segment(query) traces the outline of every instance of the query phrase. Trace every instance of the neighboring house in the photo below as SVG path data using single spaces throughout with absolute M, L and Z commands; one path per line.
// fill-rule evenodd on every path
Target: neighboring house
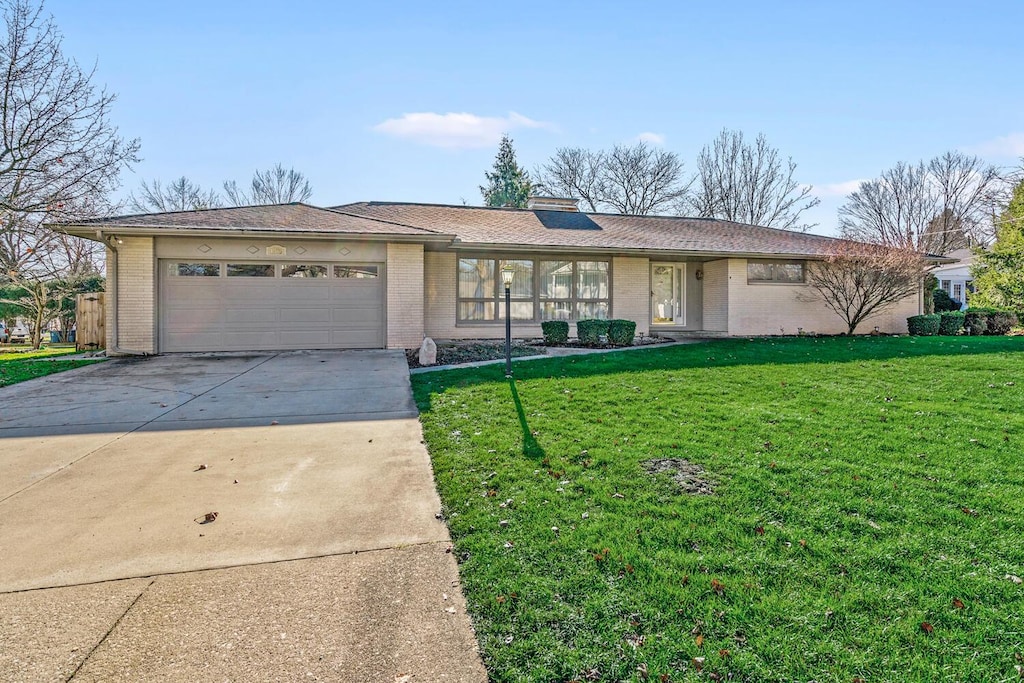
M 707 219 L 579 213 L 573 200 L 545 199 L 542 209 L 512 209 L 378 202 L 319 208 L 301 203 L 126 216 L 50 227 L 107 244 L 107 346 L 112 353 L 327 348 L 415 348 L 424 338 L 503 338 L 504 303 L 500 270 L 509 264 L 517 271 L 510 290 L 514 336 L 540 337 L 542 319 L 574 320 L 597 317 L 633 319 L 642 334 L 755 335 L 844 332 L 845 325 L 804 282 L 808 262 L 826 255 L 836 241 L 826 237 Z M 866 321 L 861 329 L 906 332 L 906 317 L 920 312 L 918 295 Z
M 938 287 L 943 290 L 953 299 L 961 303 L 961 310 L 965 310 L 968 306 L 967 299 L 974 290 L 973 285 L 973 279 L 970 271 L 973 263 L 973 253 L 970 248 L 955 250 L 946 256 L 951 259 L 957 259 L 956 263 L 939 266 L 931 271 L 938 281 Z

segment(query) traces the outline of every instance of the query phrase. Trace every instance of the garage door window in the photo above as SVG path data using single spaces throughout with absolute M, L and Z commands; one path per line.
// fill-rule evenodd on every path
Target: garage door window
M 328 278 L 328 270 L 326 266 L 317 264 L 291 264 L 282 266 L 282 277 L 293 278 Z
M 358 265 L 350 266 L 334 265 L 334 278 L 357 278 L 361 279 L 374 278 L 378 278 L 378 266 L 374 265 Z
M 275 268 L 273 264 L 237 264 L 227 263 L 227 277 L 275 277 Z
M 219 277 L 220 273 L 220 263 L 170 263 L 168 270 L 169 274 L 174 276 L 191 277 Z

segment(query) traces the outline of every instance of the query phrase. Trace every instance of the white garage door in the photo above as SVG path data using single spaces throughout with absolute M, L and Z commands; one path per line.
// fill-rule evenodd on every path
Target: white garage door
M 159 264 L 160 280 L 160 349 L 165 352 L 186 351 L 273 350 L 335 348 L 382 348 L 384 344 L 384 308 L 383 263 L 305 263 L 160 260 Z

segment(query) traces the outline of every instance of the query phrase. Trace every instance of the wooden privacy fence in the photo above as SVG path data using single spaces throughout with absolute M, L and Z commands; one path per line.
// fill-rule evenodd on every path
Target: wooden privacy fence
M 104 293 L 99 292 L 78 294 L 76 298 L 76 350 L 95 350 L 105 347 L 105 324 Z

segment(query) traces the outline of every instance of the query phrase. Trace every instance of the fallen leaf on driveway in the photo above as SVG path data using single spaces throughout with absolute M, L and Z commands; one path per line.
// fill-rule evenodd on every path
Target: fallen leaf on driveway
M 457 610 L 453 607 L 444 608 L 446 612 L 451 614 L 455 614 Z
M 394 678 L 394 683 L 410 683 L 412 676 L 408 674 L 399 674 Z
M 198 524 L 208 524 L 214 522 L 218 516 L 218 512 L 209 512 L 202 516 L 194 519 Z
M 270 424 L 272 426 L 278 425 L 279 424 L 277 420 L 272 420 Z
M 205 470 L 209 467 L 205 464 L 201 464 L 193 471 L 200 471 Z

